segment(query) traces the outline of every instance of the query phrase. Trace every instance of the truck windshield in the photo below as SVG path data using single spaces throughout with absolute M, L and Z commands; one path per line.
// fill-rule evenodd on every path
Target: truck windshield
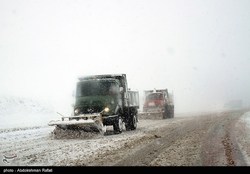
M 163 100 L 163 94 L 161 93 L 151 93 L 153 94 L 149 94 L 146 99 L 149 100 Z
M 112 81 L 98 80 L 91 80 L 87 81 L 79 82 L 77 85 L 76 96 L 79 97 L 88 96 L 105 95 L 115 95 L 119 93 L 119 86 L 116 82 Z

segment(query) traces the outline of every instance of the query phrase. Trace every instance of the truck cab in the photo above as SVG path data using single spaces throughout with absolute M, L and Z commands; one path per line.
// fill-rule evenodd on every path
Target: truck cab
M 103 125 L 113 125 L 115 133 L 122 133 L 123 123 L 125 123 L 126 130 L 131 130 L 136 129 L 138 120 L 137 111 L 139 107 L 139 95 L 138 91 L 132 91 L 128 90 L 127 83 L 126 74 L 107 74 L 105 75 L 96 75 L 80 77 L 77 83 L 76 88 L 76 95 L 74 109 L 74 116 L 78 116 L 86 114 L 100 114 L 102 118 Z
M 146 112 L 162 112 L 164 107 L 164 104 L 167 103 L 167 99 L 163 93 L 161 92 L 155 92 L 148 94 L 146 97 L 143 107 L 143 111 Z
M 171 94 L 169 94 L 167 89 L 156 89 L 154 90 L 146 90 L 144 91 L 145 97 L 143 108 L 143 112 L 145 113 L 154 114 L 152 113 L 159 114 L 157 113 L 162 114 L 163 118 L 173 118 L 174 116 L 174 112 L 173 95 Z

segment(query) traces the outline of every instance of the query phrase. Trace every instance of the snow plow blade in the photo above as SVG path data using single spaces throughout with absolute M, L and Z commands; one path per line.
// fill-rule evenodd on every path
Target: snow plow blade
M 89 115 L 72 116 L 68 117 L 62 117 L 62 120 L 53 120 L 48 123 L 49 126 L 55 126 L 62 129 L 67 130 L 67 129 L 72 130 L 82 130 L 86 132 L 106 132 L 106 127 L 103 126 L 102 119 L 100 115 L 98 114 L 91 114 Z

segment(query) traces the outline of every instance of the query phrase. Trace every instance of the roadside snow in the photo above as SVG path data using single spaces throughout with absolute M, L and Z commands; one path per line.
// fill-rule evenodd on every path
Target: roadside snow
M 34 127 L 39 126 L 43 126 L 48 125 L 49 121 L 53 120 L 53 116 L 56 120 L 56 114 L 50 113 L 46 114 L 40 113 L 28 113 L 18 112 L 20 113 L 15 113 L 7 115 L 1 116 L 0 128 L 2 129 L 15 128 Z
M 244 118 L 244 120 L 247 124 L 248 129 L 250 130 L 250 112 L 247 112 L 244 117 L 243 120 Z M 249 134 L 248 133 L 248 135 L 249 135 Z
M 249 135 L 250 129 L 250 112 L 246 112 L 236 124 L 236 130 L 238 137 L 237 135 L 238 144 L 241 149 L 246 162 L 249 167 L 250 165 L 250 133 Z
M 0 129 L 15 128 L 31 127 L 38 126 L 43 126 L 47 125 L 50 120 L 60 118 L 54 111 L 52 107 L 45 103 L 39 102 L 31 99 L 16 97 L 12 97 L 0 96 L 0 116 L 1 120 L 0 125 Z

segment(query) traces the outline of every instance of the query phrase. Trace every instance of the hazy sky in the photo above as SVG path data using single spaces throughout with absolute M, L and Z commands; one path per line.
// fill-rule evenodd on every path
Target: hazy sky
M 127 73 L 128 84 L 131 89 L 139 90 L 142 98 L 142 90 L 157 88 L 167 88 L 174 92 L 176 112 L 182 112 L 199 110 L 219 109 L 226 101 L 242 99 L 246 103 L 250 104 L 250 0 L 104 0 L 0 0 L 0 95 L 8 95 L 37 98 L 55 104 L 58 110 L 63 110 L 70 102 L 77 77 L 85 74 Z

